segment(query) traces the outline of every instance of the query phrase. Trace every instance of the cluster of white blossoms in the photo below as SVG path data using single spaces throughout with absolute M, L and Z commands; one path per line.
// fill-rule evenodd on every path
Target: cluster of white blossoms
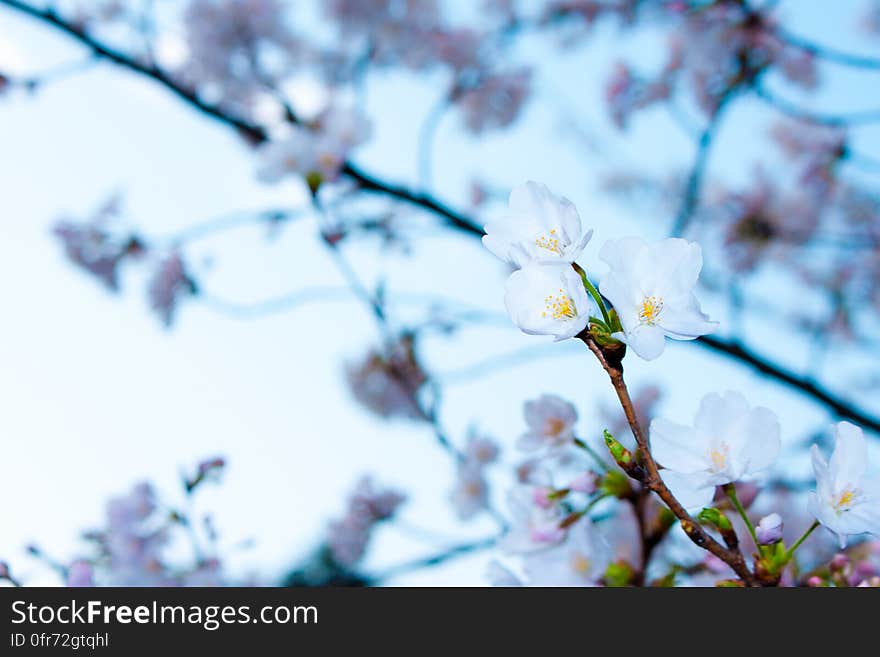
M 609 266 L 597 289 L 577 262 L 593 233 L 584 228 L 572 202 L 555 196 L 542 184 L 528 182 L 511 190 L 508 216 L 487 225 L 483 243 L 493 253 L 514 268 L 506 284 L 505 303 L 512 320 L 525 334 L 552 335 L 557 340 L 588 334 L 603 349 L 622 341 L 644 360 L 655 360 L 665 349 L 665 339 L 691 340 L 714 331 L 719 326 L 704 314 L 694 293 L 702 266 L 700 245 L 681 239 L 665 239 L 653 244 L 631 237 L 605 243 L 598 256 Z M 783 542 L 783 516 L 771 512 L 752 525 L 733 485 L 762 478 L 776 461 L 781 449 L 780 422 L 768 407 L 752 407 L 741 393 L 730 391 L 705 395 L 690 426 L 655 417 L 649 427 L 650 456 L 658 463 L 663 482 L 682 507 L 723 532 L 732 527 L 721 510 L 712 508 L 720 486 L 749 529 L 758 551 L 756 568 L 778 578 L 804 539 L 820 524 L 836 534 L 843 549 L 849 536 L 868 533 L 880 536 L 880 480 L 867 478 L 867 445 L 861 429 L 845 421 L 835 425 L 835 448 L 827 462 L 816 445 L 811 449 L 817 489 L 810 496 L 810 512 L 817 521 L 788 549 Z M 608 545 L 589 518 L 593 505 L 605 498 L 631 499 L 634 490 L 574 433 L 579 413 L 571 403 L 550 394 L 525 403 L 524 414 L 528 430 L 520 437 L 516 446 L 534 456 L 518 469 L 519 483 L 510 495 L 511 526 L 499 545 L 506 554 L 521 557 L 519 575 L 497 562 L 491 563 L 489 577 L 497 585 L 595 585 L 618 581 Z M 633 455 L 606 431 L 606 442 L 615 461 L 634 478 L 639 479 Z M 570 456 L 572 445 L 589 453 L 600 467 L 597 474 Z M 565 486 L 553 485 L 561 467 L 580 467 L 580 475 L 565 474 Z
M 690 512 L 711 506 L 717 486 L 757 479 L 775 463 L 780 451 L 780 425 L 775 414 L 765 407 L 751 407 L 740 393 L 729 391 L 723 394 L 712 393 L 704 396 L 691 426 L 681 425 L 662 418 L 653 419 L 650 426 L 651 452 L 661 467 L 661 478 L 679 502 Z M 817 522 L 836 534 L 843 549 L 849 536 L 868 533 L 880 536 L 880 480 L 866 477 L 868 465 L 867 444 L 862 429 L 848 422 L 834 424 L 835 448 L 828 462 L 815 444 L 811 452 L 817 489 L 810 494 L 810 512 Z M 766 544 L 781 540 L 782 517 L 775 513 L 762 518 L 756 527 L 757 543 Z
M 371 124 L 365 116 L 351 109 L 331 106 L 326 109 L 311 123 L 293 126 L 286 137 L 268 142 L 259 148 L 260 164 L 257 171 L 258 179 L 266 183 L 274 184 L 289 176 L 297 176 L 305 178 L 314 190 L 322 182 L 336 180 L 351 150 L 368 140 L 371 134 Z
M 694 291 L 703 264 L 699 244 L 671 237 L 650 245 L 639 238 L 627 238 L 605 243 L 599 257 L 610 267 L 597 292 L 576 262 L 592 236 L 592 230 L 584 231 L 577 209 L 569 200 L 555 196 L 543 184 L 528 182 L 511 190 L 507 216 L 487 224 L 483 244 L 495 255 L 516 268 L 506 283 L 505 304 L 514 323 L 527 334 L 553 335 L 557 341 L 574 337 L 590 326 L 600 327 L 609 337 L 628 344 L 642 359 L 653 360 L 663 352 L 666 337 L 681 340 L 691 340 L 715 330 L 718 325 L 703 314 Z M 609 314 L 599 293 L 612 304 L 614 314 Z M 601 317 L 592 316 L 598 310 Z
M 595 586 L 601 581 L 612 559 L 612 550 L 587 515 L 578 513 L 574 510 L 600 496 L 594 475 L 588 471 L 580 449 L 576 447 L 575 425 L 577 420 L 577 412 L 571 403 L 554 395 L 543 395 L 524 404 L 524 418 L 528 429 L 517 442 L 517 447 L 530 457 L 518 470 L 519 482 L 509 493 L 510 527 L 499 543 L 500 549 L 510 558 L 519 560 L 519 575 L 497 561 L 491 562 L 488 575 L 493 584 L 504 586 Z M 554 485 L 554 479 L 561 479 L 562 486 Z

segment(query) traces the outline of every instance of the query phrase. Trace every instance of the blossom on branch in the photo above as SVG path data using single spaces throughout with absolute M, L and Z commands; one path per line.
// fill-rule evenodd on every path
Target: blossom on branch
M 638 238 L 626 238 L 609 242 L 602 247 L 599 257 L 609 265 L 610 271 L 600 282 L 600 291 L 612 304 L 624 330 L 611 335 L 629 345 L 643 359 L 652 360 L 658 357 L 665 349 L 665 337 L 680 340 L 691 340 L 715 330 L 719 325 L 702 312 L 694 291 L 702 265 L 701 249 L 698 244 L 681 239 L 671 238 L 650 244 Z
M 764 407 L 751 407 L 741 393 L 729 391 L 723 394 L 711 393 L 703 397 L 692 426 L 681 425 L 662 418 L 653 419 L 650 426 L 651 452 L 658 463 L 665 469 L 660 472 L 663 480 L 682 505 L 689 510 L 711 505 L 716 487 L 759 475 L 773 464 L 780 451 L 780 427 L 776 414 Z
M 399 507 L 406 499 L 403 494 L 395 490 L 377 488 L 370 477 L 362 477 L 349 499 L 348 508 L 344 517 L 331 523 L 328 528 L 327 543 L 335 562 L 348 569 L 354 566 L 364 557 L 374 526 L 393 517 Z
M 523 332 L 533 335 L 552 335 L 558 341 L 574 337 L 586 327 L 593 307 L 579 275 L 567 264 L 532 264 L 511 274 L 505 288 L 505 305 L 512 320 Z
M 259 148 L 258 155 L 260 160 L 257 171 L 258 180 L 270 184 L 277 183 L 291 175 L 304 177 L 315 190 L 322 181 L 335 181 L 351 150 L 366 141 L 371 133 L 371 124 L 363 115 L 355 111 L 332 106 L 323 111 L 313 123 L 293 126 L 286 137 L 268 142 Z
M 869 479 L 866 475 L 868 464 L 867 444 L 862 429 L 844 420 L 834 425 L 835 445 L 830 460 L 826 460 L 817 446 L 813 446 L 811 452 L 813 469 L 816 479 L 816 489 L 810 496 L 809 503 L 811 512 L 821 524 L 839 536 L 841 548 L 845 547 L 848 536 L 866 533 L 880 535 L 880 482 L 877 478 Z
M 482 240 L 487 249 L 501 259 L 516 267 L 522 267 L 535 263 L 571 263 L 579 256 L 592 236 L 592 230 L 583 231 L 580 218 L 576 208 L 568 199 L 555 197 L 545 185 L 530 181 L 513 188 L 509 196 L 508 213 L 502 218 L 488 223 Z
M 524 559 L 523 569 L 526 575 L 526 586 L 596 586 L 602 577 L 611 561 L 611 549 L 598 534 L 593 524 L 587 518 L 583 518 L 568 529 L 565 541 L 556 546 L 527 554 Z
M 524 416 L 529 429 L 517 440 L 517 447 L 524 451 L 535 451 L 545 448 L 549 450 L 555 450 L 570 445 L 574 438 L 574 427 L 578 417 L 575 407 L 569 402 L 557 396 L 545 394 L 534 400 L 526 401 L 524 405 Z

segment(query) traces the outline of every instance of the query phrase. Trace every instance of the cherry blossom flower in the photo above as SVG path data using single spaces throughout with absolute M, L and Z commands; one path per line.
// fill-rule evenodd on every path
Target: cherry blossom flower
M 329 524 L 327 536 L 327 543 L 335 563 L 350 569 L 361 560 L 365 553 L 374 528 L 379 523 L 390 519 L 405 500 L 405 496 L 395 490 L 377 488 L 371 478 L 365 476 L 358 483 L 349 500 L 348 508 L 344 517 Z
M 188 57 L 181 71 L 182 76 L 193 84 L 206 87 L 207 91 L 218 96 L 225 102 L 249 106 L 256 94 L 279 80 L 288 69 L 303 53 L 304 48 L 285 22 L 286 6 L 281 0 L 191 0 L 183 16 Z
M 819 522 L 838 536 L 841 548 L 845 547 L 848 536 L 866 533 L 880 535 L 880 483 L 877 478 L 868 479 L 867 475 L 868 461 L 867 444 L 861 428 L 846 421 L 835 424 L 835 446 L 830 460 L 826 460 L 817 445 L 813 446 L 811 452 L 813 468 L 816 479 L 816 489 L 810 496 L 809 504 L 811 512 Z
M 427 376 L 416 357 L 415 346 L 412 336 L 402 336 L 398 342 L 385 349 L 371 349 L 361 361 L 346 365 L 346 377 L 353 396 L 364 407 L 383 418 L 395 417 L 424 420 L 425 416 L 416 399 L 416 395 L 427 380 Z
M 319 176 L 321 181 L 335 181 L 351 150 L 366 141 L 371 133 L 371 124 L 363 115 L 356 111 L 331 105 L 323 111 L 312 124 L 293 126 L 286 137 L 268 142 L 259 148 L 257 176 L 262 182 L 274 184 L 291 175 L 306 177 Z
M 608 546 L 597 533 L 595 528 L 587 518 L 583 518 L 569 528 L 565 541 L 556 546 L 527 554 L 524 559 L 523 569 L 526 576 L 526 584 L 530 586 L 595 586 L 603 575 L 611 560 L 611 552 Z
M 488 484 L 484 476 L 482 465 L 472 462 L 464 462 L 458 466 L 455 486 L 450 497 L 454 509 L 458 518 L 463 521 L 469 520 L 487 507 L 489 490 Z
M 560 542 L 565 538 L 566 531 L 558 526 L 563 517 L 557 505 L 548 508 L 537 503 L 533 486 L 522 485 L 514 488 L 508 495 L 508 503 L 511 514 L 511 525 L 509 530 L 500 541 L 499 545 L 506 552 L 520 554 L 542 549 Z
M 573 337 L 582 331 L 588 324 L 592 305 L 579 275 L 568 265 L 533 264 L 514 272 L 508 279 L 505 290 L 505 305 L 512 320 L 523 332 L 533 335 L 552 335 L 558 341 Z
M 490 130 L 508 127 L 518 118 L 530 92 L 532 75 L 530 69 L 521 69 L 512 71 L 489 74 L 473 87 L 467 89 L 456 95 L 455 103 L 462 110 L 465 125 L 472 134 L 478 135 Z
M 711 393 L 703 397 L 692 426 L 681 425 L 662 418 L 653 419 L 650 426 L 651 451 L 658 463 L 665 468 L 661 473 L 663 480 L 685 508 L 692 509 L 710 506 L 715 492 L 715 487 L 758 475 L 771 466 L 780 451 L 780 426 L 775 414 L 765 407 L 751 407 L 741 393 L 729 391 L 723 394 Z
M 269 141 L 260 147 L 258 155 L 259 163 L 257 170 L 257 178 L 263 183 L 274 184 L 291 175 L 305 175 L 317 168 L 314 139 L 312 133 L 304 127 L 294 126 L 288 136 L 283 139 Z
M 196 287 L 194 281 L 188 276 L 181 254 L 175 251 L 167 255 L 159 264 L 149 284 L 148 295 L 151 308 L 156 312 L 165 326 L 170 327 L 173 323 L 180 301 L 183 296 L 196 294 Z
M 580 218 L 576 208 L 568 199 L 555 197 L 545 185 L 530 181 L 512 189 L 509 198 L 507 215 L 486 225 L 486 234 L 482 240 L 487 249 L 501 259 L 517 267 L 522 267 L 534 263 L 571 263 L 580 255 L 592 235 L 592 230 L 583 231 Z
M 605 243 L 600 252 L 600 258 L 609 265 L 610 271 L 600 282 L 600 291 L 612 304 L 619 317 L 623 330 L 612 335 L 627 344 L 644 360 L 653 360 L 663 353 L 666 337 L 679 340 L 691 340 L 715 330 L 718 325 L 703 314 L 694 291 L 702 265 L 701 250 L 699 244 L 676 238 L 671 238 L 650 244 L 638 238 L 626 238 Z
M 761 518 L 755 526 L 755 532 L 759 545 L 769 545 L 777 543 L 783 539 L 783 521 L 780 515 L 775 512 Z
M 451 495 L 451 501 L 458 517 L 462 520 L 468 520 L 487 507 L 489 499 L 489 487 L 484 474 L 485 467 L 497 459 L 499 451 L 497 444 L 491 439 L 472 430 L 468 437 L 467 443 L 462 453 L 463 458 L 457 465 L 457 472 L 456 483 Z
M 571 403 L 557 396 L 546 394 L 537 399 L 526 401 L 524 405 L 524 415 L 528 430 L 517 440 L 517 447 L 524 451 L 535 451 L 544 448 L 555 450 L 571 444 L 574 438 L 574 428 L 578 418 L 577 411 Z

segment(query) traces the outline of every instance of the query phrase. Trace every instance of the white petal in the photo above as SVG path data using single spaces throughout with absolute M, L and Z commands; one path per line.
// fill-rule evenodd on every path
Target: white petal
M 643 324 L 635 327 L 632 331 L 625 333 L 625 342 L 642 358 L 649 361 L 655 359 L 661 355 L 665 347 L 665 335 L 660 327 Z
M 781 447 L 780 426 L 777 416 L 769 409 L 762 407 L 756 407 L 750 412 L 746 429 L 747 441 L 737 457 L 742 460 L 746 470 L 744 474 L 753 475 L 767 469 L 776 461 Z
M 664 482 L 674 496 L 685 509 L 691 512 L 710 506 L 714 497 L 715 491 L 715 485 L 705 485 L 705 478 L 698 475 L 685 474 L 663 469 L 660 473 Z
M 829 473 L 834 489 L 857 484 L 865 474 L 867 467 L 867 445 L 862 430 L 854 424 L 845 421 L 835 424 L 836 441 L 834 451 L 829 462 Z
M 662 418 L 655 418 L 649 426 L 651 452 L 657 462 L 664 467 L 682 473 L 693 473 L 705 471 L 708 467 L 704 457 L 707 446 L 701 443 L 700 437 L 692 428 L 672 422 Z

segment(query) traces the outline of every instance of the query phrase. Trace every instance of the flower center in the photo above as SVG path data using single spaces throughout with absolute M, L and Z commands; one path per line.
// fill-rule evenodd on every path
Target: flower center
M 586 575 L 589 573 L 591 566 L 591 560 L 580 554 L 574 554 L 571 559 L 571 568 L 577 573 L 581 575 Z
M 563 256 L 563 252 L 561 247 L 556 229 L 551 229 L 549 233 L 549 238 L 543 234 L 535 240 L 535 244 L 540 248 L 545 249 Z
M 855 503 L 857 495 L 857 491 L 850 488 L 846 488 L 843 493 L 838 496 L 833 505 L 835 510 L 839 513 L 849 510 Z
M 727 466 L 729 455 L 729 448 L 727 444 L 723 443 L 720 446 L 710 451 L 709 456 L 714 472 L 722 472 Z
M 549 436 L 558 436 L 562 432 L 565 427 L 566 423 L 562 419 L 558 418 L 550 418 L 546 421 L 545 430 L 545 434 Z
M 642 323 L 650 325 L 654 325 L 658 317 L 662 310 L 664 305 L 662 297 L 652 295 L 644 297 L 640 307 L 639 318 Z
M 575 318 L 577 315 L 577 310 L 572 298 L 566 294 L 562 288 L 560 288 L 557 295 L 549 295 L 544 299 L 545 305 L 545 311 L 542 312 L 542 317 L 548 317 L 548 315 L 554 319 L 559 320 L 566 320 Z

